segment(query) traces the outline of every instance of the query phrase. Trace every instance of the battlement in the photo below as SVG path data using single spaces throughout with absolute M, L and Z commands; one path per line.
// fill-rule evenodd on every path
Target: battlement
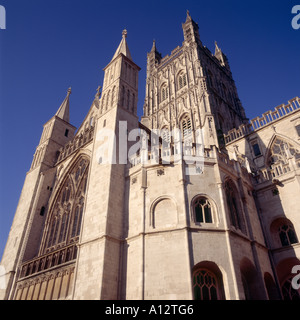
M 298 96 L 288 101 L 288 104 L 284 104 L 277 106 L 274 110 L 270 110 L 264 113 L 261 117 L 257 117 L 253 119 L 247 124 L 240 125 L 237 129 L 235 128 L 229 131 L 227 135 L 224 135 L 225 143 L 230 143 L 249 134 L 262 128 L 276 121 L 293 113 L 298 111 L 300 108 L 300 100 Z

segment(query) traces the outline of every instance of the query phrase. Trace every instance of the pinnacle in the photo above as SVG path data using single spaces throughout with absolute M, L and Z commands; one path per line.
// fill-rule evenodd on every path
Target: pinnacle
M 131 60 L 133 60 L 132 59 L 128 46 L 126 38 L 127 38 L 127 34 L 128 34 L 126 29 L 124 29 L 122 33 L 122 39 L 112 59 L 113 60 L 120 54 L 122 53 L 125 56 Z
M 63 120 L 67 122 L 69 122 L 69 97 L 72 91 L 70 86 L 67 92 L 67 96 L 66 97 L 62 103 L 60 107 L 55 115 Z

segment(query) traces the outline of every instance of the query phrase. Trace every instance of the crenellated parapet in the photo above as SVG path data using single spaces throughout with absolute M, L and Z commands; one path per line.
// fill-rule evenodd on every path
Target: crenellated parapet
M 288 101 L 287 105 L 283 104 L 278 106 L 273 110 L 270 110 L 264 113 L 261 117 L 257 117 L 249 121 L 249 123 L 240 125 L 240 126 L 229 131 L 227 135 L 224 135 L 225 143 L 230 143 L 247 135 L 268 125 L 299 110 L 300 108 L 300 100 L 298 96 Z

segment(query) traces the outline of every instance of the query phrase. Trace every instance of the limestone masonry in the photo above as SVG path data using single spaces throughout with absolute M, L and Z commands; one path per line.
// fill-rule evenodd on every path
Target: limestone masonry
M 296 97 L 257 118 L 249 121 L 239 98 L 227 58 L 216 42 L 213 54 L 201 42 L 197 25 L 188 12 L 186 20 L 182 25 L 184 42 L 163 58 L 154 41 L 151 51 L 147 55 L 147 75 L 143 117 L 139 120 L 137 116 L 138 80 L 139 67 L 134 62 L 127 44 L 127 31 L 123 30 L 122 39 L 110 63 L 106 66 L 102 89 L 99 87 L 88 113 L 78 130 L 69 121 L 69 104 L 71 89 L 55 115 L 46 123 L 30 169 L 27 174 L 1 263 L 4 273 L 5 286 L 0 287 L 0 298 L 14 300 L 97 299 L 193 299 L 208 300 L 279 299 L 292 300 L 300 298 L 300 292 L 292 268 L 300 264 L 300 247 L 298 239 L 300 231 L 300 99 Z

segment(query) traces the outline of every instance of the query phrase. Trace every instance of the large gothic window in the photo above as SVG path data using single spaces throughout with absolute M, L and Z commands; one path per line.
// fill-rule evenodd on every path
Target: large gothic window
M 268 164 L 272 170 L 273 177 L 289 172 L 291 170 L 289 162 L 289 159 L 294 158 L 298 167 L 300 167 L 300 148 L 296 147 L 290 143 L 278 137 L 276 137 L 271 146 L 269 155 L 268 160 Z
M 63 185 L 58 192 L 55 202 L 50 209 L 49 216 L 45 230 L 44 239 L 44 249 L 45 253 L 62 247 L 69 244 L 77 242 L 80 230 L 84 207 L 86 188 L 87 184 L 88 168 L 89 163 L 87 159 L 83 158 L 76 164 L 68 175 Z

